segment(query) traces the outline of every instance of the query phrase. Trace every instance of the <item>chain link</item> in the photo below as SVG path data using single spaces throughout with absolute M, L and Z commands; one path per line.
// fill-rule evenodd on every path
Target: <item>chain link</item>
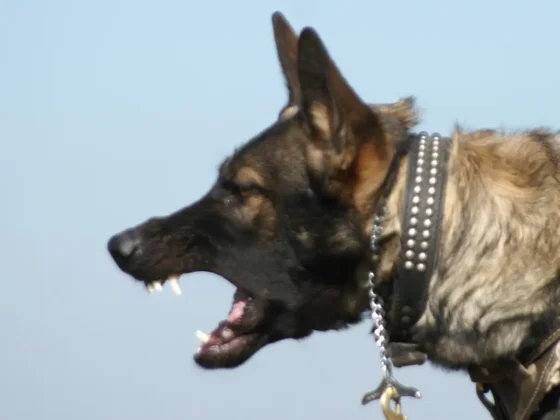
M 378 211 L 374 219 L 374 224 L 372 234 L 370 239 L 370 243 L 375 268 L 368 275 L 368 282 L 371 314 L 371 318 L 373 323 L 373 333 L 375 342 L 379 349 L 382 368 L 383 373 L 385 377 L 392 376 L 392 364 L 387 351 L 388 335 L 385 325 L 385 319 L 384 302 L 382 298 L 375 293 L 375 282 L 380 270 L 379 265 L 380 255 L 379 242 L 383 229 L 383 223 L 385 219 L 387 205 L 385 197 L 378 207 Z

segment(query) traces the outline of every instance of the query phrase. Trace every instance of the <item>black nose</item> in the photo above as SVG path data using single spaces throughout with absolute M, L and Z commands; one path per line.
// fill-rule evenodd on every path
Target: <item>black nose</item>
M 119 265 L 124 264 L 129 261 L 134 254 L 137 253 L 140 248 L 140 240 L 137 234 L 132 231 L 126 231 L 112 236 L 108 242 L 108 250 L 112 256 Z

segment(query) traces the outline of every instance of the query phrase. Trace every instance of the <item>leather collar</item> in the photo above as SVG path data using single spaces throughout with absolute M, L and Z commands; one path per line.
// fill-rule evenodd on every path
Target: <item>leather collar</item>
M 423 132 L 417 134 L 409 134 L 407 144 L 409 160 L 405 203 L 401 217 L 402 232 L 401 237 L 401 251 L 393 279 L 390 310 L 388 319 L 391 342 L 411 342 L 410 330 L 423 314 L 427 304 L 430 282 L 437 269 L 440 240 L 440 231 L 443 214 L 448 171 L 450 139 L 443 137 L 436 133 L 431 135 Z

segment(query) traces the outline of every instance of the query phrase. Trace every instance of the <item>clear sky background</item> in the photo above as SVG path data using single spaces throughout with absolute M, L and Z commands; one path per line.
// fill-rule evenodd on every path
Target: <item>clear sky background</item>
M 105 249 L 109 235 L 149 217 L 169 213 L 200 197 L 213 182 L 221 158 L 273 121 L 286 98 L 273 43 L 270 15 L 281 9 L 298 30 L 309 24 L 318 30 L 341 69 L 362 97 L 372 102 L 388 102 L 413 93 L 424 111 L 423 129 L 449 134 L 456 121 L 471 128 L 502 127 L 514 130 L 541 125 L 560 128 L 559 2 L 550 1 L 377 1 L 314 1 L 72 0 L 3 0 L 0 4 L 0 274 L 0 420 L 177 420 L 190 419 L 219 420 L 380 419 L 379 405 L 360 406 L 362 394 L 378 384 L 380 377 L 377 353 L 367 323 L 346 332 L 316 334 L 302 342 L 287 341 L 265 348 L 246 365 L 233 371 L 203 372 L 192 363 L 196 329 L 209 330 L 228 313 L 233 287 L 217 276 L 197 273 L 182 279 L 183 295 L 179 299 L 168 290 L 151 296 L 116 269 Z M 467 376 L 425 366 L 397 371 L 400 381 L 420 387 L 424 399 L 403 402 L 410 420 L 487 418 Z

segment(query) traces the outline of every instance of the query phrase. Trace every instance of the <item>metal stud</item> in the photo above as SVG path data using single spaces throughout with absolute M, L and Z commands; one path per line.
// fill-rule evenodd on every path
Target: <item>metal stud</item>
M 415 186 L 413 191 L 417 194 L 419 194 L 421 191 L 421 187 L 419 186 Z
M 405 267 L 407 270 L 411 270 L 414 266 L 414 264 L 410 261 L 406 261 L 405 263 Z
M 423 170 L 423 168 L 421 167 L 417 167 L 416 169 L 416 173 L 421 174 L 422 174 Z
M 424 250 L 428 249 L 429 244 L 427 243 L 429 242 L 423 241 L 422 243 L 421 241 L 420 248 Z
M 420 150 L 418 154 L 419 157 L 422 158 L 426 155 L 425 154 L 423 150 Z
M 415 253 L 411 250 L 407 250 L 405 254 L 406 258 L 411 259 L 415 256 Z
M 415 240 L 411 239 L 410 238 L 407 242 L 407 246 L 410 248 L 413 248 L 415 245 Z
M 432 184 L 432 185 L 436 183 L 436 179 L 435 177 L 431 177 L 430 179 L 429 177 L 429 183 Z
M 420 209 L 416 206 L 413 206 L 411 209 L 411 213 L 414 215 L 418 214 L 419 210 Z
M 419 263 L 416 268 L 417 268 L 417 270 L 421 272 L 425 271 L 425 264 L 421 263 Z
M 432 160 L 431 162 L 431 166 L 436 167 L 438 162 L 437 160 Z
M 418 165 L 421 166 L 424 164 L 424 160 L 420 158 L 419 158 L 417 162 Z
M 422 232 L 422 236 L 427 239 L 428 238 L 430 237 L 430 233 L 429 230 L 425 230 Z
M 427 258 L 427 254 L 423 252 L 422 252 L 418 255 L 418 259 L 421 261 L 425 261 Z
M 417 232 L 415 228 L 410 228 L 408 232 L 408 233 L 410 237 L 414 237 L 415 236 Z
M 417 183 L 421 183 L 422 182 L 422 178 L 421 176 L 417 176 L 415 179 L 416 184 Z
M 410 220 L 410 224 L 413 226 L 415 226 L 417 224 L 418 220 L 416 217 L 412 217 Z
M 418 196 L 414 196 L 412 200 L 412 201 L 414 204 L 418 204 L 420 200 L 420 197 Z
M 436 175 L 437 173 L 437 167 L 436 169 L 435 167 L 431 169 L 430 172 L 431 175 Z
M 427 208 L 425 211 L 425 214 L 429 217 L 433 215 L 433 210 L 431 208 Z M 428 200 L 429 202 L 429 199 Z M 432 200 L 433 202 L 433 199 Z
M 435 193 L 435 189 L 434 187 L 430 187 L 428 190 L 428 192 L 430 195 L 434 195 Z
M 423 144 L 422 141 L 419 147 L 419 150 L 422 151 L 426 150 L 425 149 L 425 141 Z
M 427 204 L 431 206 L 432 205 L 434 204 L 434 199 L 433 197 L 429 197 L 427 200 Z
M 432 154 L 432 158 L 435 159 L 437 159 L 439 157 L 439 153 L 437 152 L 433 152 Z
M 430 227 L 432 222 L 430 221 L 432 220 L 426 219 L 423 223 L 425 227 Z

